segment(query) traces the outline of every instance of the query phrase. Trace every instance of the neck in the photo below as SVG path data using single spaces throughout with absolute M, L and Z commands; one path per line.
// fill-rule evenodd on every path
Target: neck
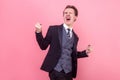
M 69 28 L 73 28 L 73 25 L 66 24 Z

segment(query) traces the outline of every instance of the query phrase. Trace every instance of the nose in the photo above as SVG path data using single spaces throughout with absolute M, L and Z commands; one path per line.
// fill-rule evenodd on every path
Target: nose
M 67 13 L 66 16 L 70 16 L 70 13 Z
M 70 15 L 70 12 L 68 12 L 67 15 Z

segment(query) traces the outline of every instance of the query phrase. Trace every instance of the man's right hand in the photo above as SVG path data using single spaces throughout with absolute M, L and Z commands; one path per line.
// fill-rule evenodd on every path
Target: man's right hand
M 42 31 L 42 27 L 40 23 L 38 21 L 35 25 L 36 31 L 38 33 L 40 33 Z

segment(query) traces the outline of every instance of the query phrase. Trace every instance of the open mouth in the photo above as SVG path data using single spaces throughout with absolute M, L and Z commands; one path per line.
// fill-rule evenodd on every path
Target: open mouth
M 66 21 L 70 21 L 71 20 L 70 16 L 66 16 Z
M 67 18 L 69 19 L 65 19 L 68 21 L 70 21 L 70 18 Z

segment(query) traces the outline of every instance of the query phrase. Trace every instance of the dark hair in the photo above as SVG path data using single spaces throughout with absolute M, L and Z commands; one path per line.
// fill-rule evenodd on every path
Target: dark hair
M 74 11 L 75 12 L 75 16 L 78 16 L 78 11 L 76 7 L 72 5 L 67 5 L 64 10 L 68 8 L 72 8 Z M 64 11 L 63 12 L 64 14 Z

